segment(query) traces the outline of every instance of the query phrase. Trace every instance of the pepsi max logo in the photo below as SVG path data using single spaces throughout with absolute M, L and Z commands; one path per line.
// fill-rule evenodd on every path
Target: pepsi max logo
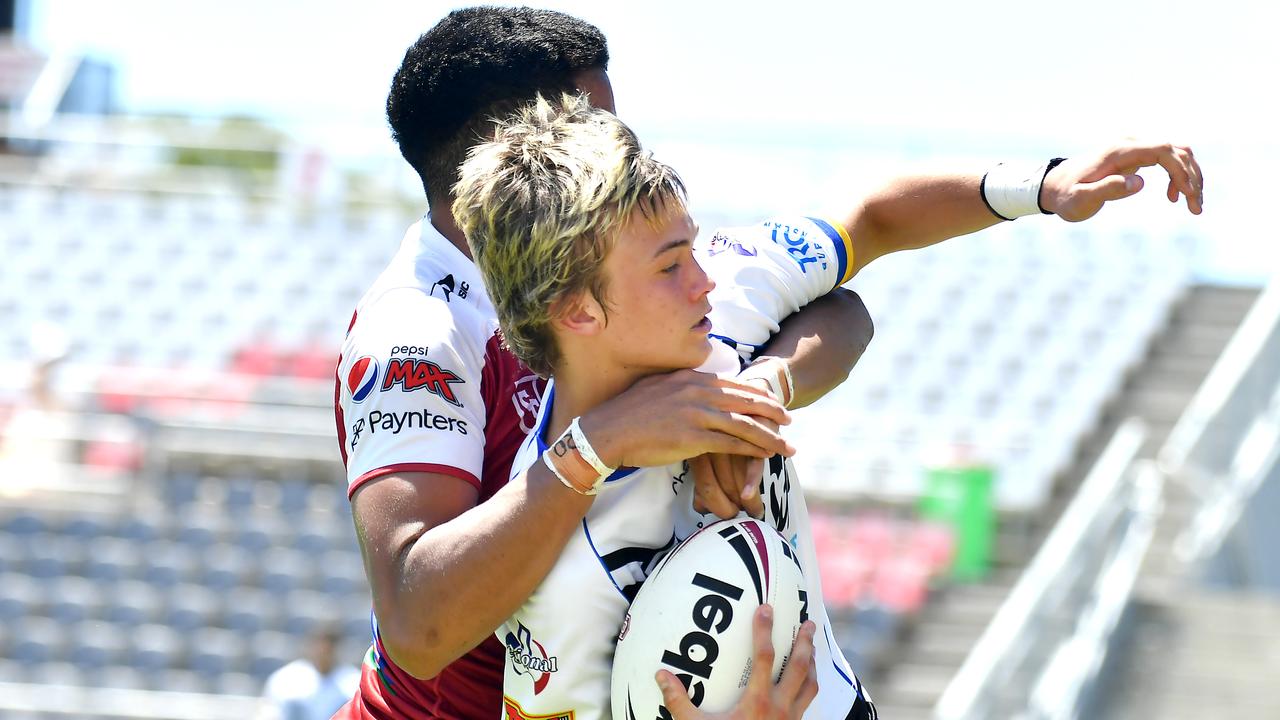
M 375 357 L 369 356 L 364 356 L 355 361 L 349 372 L 347 380 L 347 386 L 354 403 L 362 403 L 377 386 L 379 364 Z

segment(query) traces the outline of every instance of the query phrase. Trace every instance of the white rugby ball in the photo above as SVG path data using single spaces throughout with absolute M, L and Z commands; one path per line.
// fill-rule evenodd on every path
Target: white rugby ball
M 793 550 L 770 524 L 747 517 L 709 524 L 677 546 L 659 564 L 640 589 L 621 627 L 612 670 L 611 701 L 613 720 L 657 720 L 670 717 L 654 677 L 659 669 L 667 669 L 683 682 L 694 705 L 707 712 L 728 711 L 742 695 L 752 671 L 753 650 L 752 631 L 754 611 L 767 602 L 774 610 L 772 635 L 775 654 L 770 676 L 776 682 L 786 662 L 801 624 L 807 617 L 806 583 Z

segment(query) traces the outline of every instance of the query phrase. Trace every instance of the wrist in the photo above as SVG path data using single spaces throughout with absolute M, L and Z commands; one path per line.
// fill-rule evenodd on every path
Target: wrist
M 759 358 L 741 372 L 738 377 L 740 381 L 760 385 L 767 390 L 785 407 L 790 407 L 794 399 L 795 390 L 794 383 L 789 366 L 786 360 L 778 357 L 769 356 Z
M 1043 203 L 1043 192 L 1047 175 L 1062 162 L 1064 158 L 1055 158 L 1047 163 L 1031 166 L 1023 164 L 998 164 L 984 175 L 980 183 L 980 194 L 988 209 L 1000 219 L 1008 221 L 1025 216 L 1039 214 L 1053 214 Z
M 602 417 L 600 411 L 591 411 L 579 417 L 579 427 L 590 439 L 591 444 L 598 458 L 606 465 L 612 468 L 622 467 L 624 458 L 628 456 L 630 448 L 627 444 L 628 433 L 623 428 L 615 427 L 607 415 Z

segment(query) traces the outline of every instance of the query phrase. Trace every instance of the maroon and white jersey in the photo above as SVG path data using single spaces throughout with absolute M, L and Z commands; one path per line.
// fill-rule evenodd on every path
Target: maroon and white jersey
M 337 430 L 350 497 L 364 484 L 388 473 L 429 472 L 455 477 L 476 486 L 481 503 L 507 483 L 514 454 L 535 423 L 543 382 L 500 346 L 496 314 L 475 265 L 425 219 L 409 228 L 397 253 L 357 306 L 338 361 L 335 396 Z M 501 711 L 503 647 L 490 639 L 430 681 L 419 681 L 396 667 L 384 653 L 374 620 L 374 642 L 366 662 L 360 691 L 343 717 L 393 717 L 493 720 Z

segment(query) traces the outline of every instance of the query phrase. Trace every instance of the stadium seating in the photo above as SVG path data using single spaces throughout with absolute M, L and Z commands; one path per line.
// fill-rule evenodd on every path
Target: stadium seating
M 126 515 L 40 511 L 0 506 L 0 682 L 60 682 L 110 687 L 258 694 L 267 674 L 303 653 L 305 636 L 319 622 L 337 621 L 346 633 L 342 653 L 349 662 L 359 663 L 369 639 L 369 595 L 348 514 L 328 511 L 285 509 L 284 494 L 263 491 L 267 479 L 243 477 L 193 479 L 198 491 L 166 507 L 164 516 L 143 512 Z M 297 488 L 304 508 L 335 504 L 319 496 L 343 494 L 339 486 Z M 277 498 L 272 506 L 256 502 L 265 497 Z

